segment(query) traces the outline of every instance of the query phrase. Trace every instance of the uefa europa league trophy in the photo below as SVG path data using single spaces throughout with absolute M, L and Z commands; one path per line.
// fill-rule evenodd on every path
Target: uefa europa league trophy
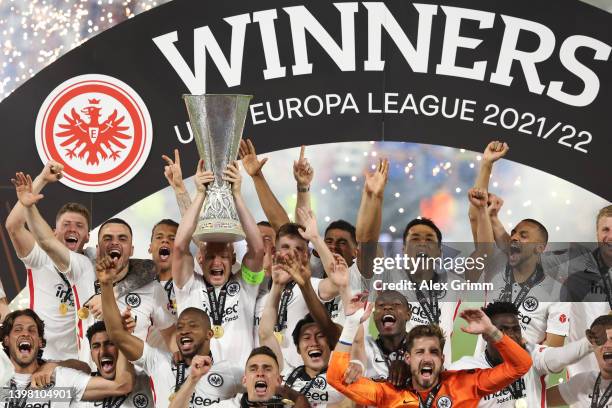
M 197 146 L 200 158 L 204 159 L 206 171 L 213 171 L 214 181 L 207 186 L 207 193 L 194 235 L 195 240 L 218 242 L 232 242 L 242 240 L 245 236 L 235 207 L 230 184 L 222 179 L 224 171 L 229 163 L 236 159 L 250 100 L 253 96 L 247 95 L 236 95 L 211 94 L 207 95 L 183 95 L 189 117 L 191 127 Z

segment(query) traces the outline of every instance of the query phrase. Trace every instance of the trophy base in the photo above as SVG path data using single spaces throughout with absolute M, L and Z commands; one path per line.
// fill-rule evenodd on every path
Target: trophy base
M 245 234 L 240 223 L 235 220 L 229 219 L 217 219 L 215 220 L 201 220 L 198 225 L 193 235 L 193 238 L 198 241 L 205 242 L 236 242 L 245 239 Z

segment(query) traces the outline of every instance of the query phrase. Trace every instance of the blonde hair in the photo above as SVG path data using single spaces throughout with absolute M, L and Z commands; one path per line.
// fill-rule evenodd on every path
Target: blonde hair
M 601 218 L 608 217 L 612 217 L 612 205 L 608 205 L 608 206 L 602 208 L 599 212 L 596 219 L 596 229 L 598 225 Z

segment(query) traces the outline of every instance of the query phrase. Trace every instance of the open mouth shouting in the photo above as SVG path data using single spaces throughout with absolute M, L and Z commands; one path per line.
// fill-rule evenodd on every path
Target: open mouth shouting
M 420 372 L 419 373 L 423 380 L 428 382 L 432 380 L 433 380 L 433 376 L 434 368 L 432 365 L 426 364 L 420 368 Z
M 32 354 L 33 350 L 33 340 L 30 338 L 20 338 L 17 342 L 17 346 L 18 354 L 22 357 L 28 357 Z
M 510 252 L 509 253 L 509 257 L 510 261 L 514 261 L 515 262 L 519 260 L 521 254 L 521 250 L 522 250 L 520 242 L 516 241 L 512 241 L 509 248 Z
M 257 380 L 254 385 L 254 387 L 255 393 L 257 397 L 265 397 L 268 389 L 268 385 L 266 381 L 262 380 Z
M 121 258 L 122 254 L 121 248 L 117 247 L 114 247 L 109 250 L 108 254 L 114 261 L 118 261 Z
M 159 257 L 162 262 L 166 262 L 169 261 L 171 253 L 171 251 L 170 247 L 166 246 L 161 246 L 158 252 Z
M 323 351 L 318 347 L 313 347 L 307 351 L 308 358 L 310 359 L 312 363 L 322 363 L 323 361 L 322 356 L 323 358 Z
M 608 363 L 612 362 L 612 351 L 604 351 L 603 354 L 603 360 L 607 363 Z
M 188 353 L 193 350 L 194 341 L 193 340 L 190 336 L 180 336 L 179 339 L 179 348 L 182 353 Z
M 105 355 L 100 360 L 100 370 L 101 370 L 103 374 L 112 374 L 115 368 L 115 362 L 113 357 Z
M 383 330 L 388 331 L 392 330 L 395 328 L 396 322 L 397 320 L 395 316 L 390 314 L 386 314 L 381 318 L 382 328 Z
M 64 238 L 65 244 L 70 250 L 75 251 L 78 249 L 79 241 L 79 235 L 75 233 L 71 232 L 70 232 L 66 234 L 65 233 Z

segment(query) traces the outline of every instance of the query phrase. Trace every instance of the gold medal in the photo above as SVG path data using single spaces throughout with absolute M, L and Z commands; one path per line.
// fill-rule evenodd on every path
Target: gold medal
M 85 307 L 81 307 L 78 311 L 77 314 L 78 318 L 82 320 L 84 320 L 88 318 L 89 316 L 89 309 Z
M 67 314 L 68 308 L 66 304 L 64 303 L 60 303 L 59 306 L 59 313 L 63 316 Z
M 214 337 L 218 339 L 224 336 L 224 330 L 222 326 L 218 325 L 214 325 L 212 329 L 214 333 Z
M 174 399 L 175 395 L 174 391 L 173 393 L 170 394 L 168 398 L 169 403 L 170 402 Z
M 525 398 L 521 398 L 521 399 L 516 400 L 515 404 L 515 408 L 528 408 L 528 406 L 527 402 Z
M 286 406 L 295 406 L 295 404 L 292 400 L 286 399 L 282 399 L 281 402 Z
M 283 343 L 284 336 L 282 332 L 276 332 L 275 330 L 274 335 L 281 346 Z

